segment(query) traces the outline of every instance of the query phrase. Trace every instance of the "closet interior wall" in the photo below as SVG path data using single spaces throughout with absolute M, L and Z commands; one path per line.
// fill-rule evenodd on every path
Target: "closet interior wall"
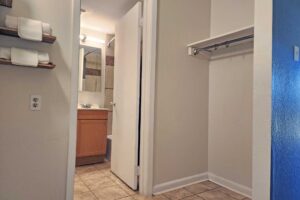
M 156 71 L 156 83 L 154 149 L 154 191 L 158 191 L 180 185 L 196 178 L 207 172 L 208 168 L 208 151 L 208 87 L 209 77 L 208 60 L 192 57 L 188 55 L 186 45 L 192 41 L 208 38 L 210 33 L 210 0 L 190 0 L 186 1 L 178 0 L 158 0 L 157 62 Z
M 211 176 L 228 181 L 231 181 L 240 186 L 245 187 L 247 193 L 251 193 L 252 175 L 252 97 L 253 67 L 253 52 L 210 61 L 209 72 L 209 139 L 208 150 L 209 154 L 208 158 L 209 171 Z M 233 0 L 219 0 L 217 1 L 212 1 L 211 10 L 211 36 L 219 35 L 253 25 L 254 21 L 254 0 L 248 0 L 239 1 Z
M 254 25 L 254 0 L 248 0 L 239 1 L 233 0 L 220 0 L 216 1 L 198 0 L 158 0 L 158 32 L 156 82 L 155 131 L 154 150 L 154 193 L 178 187 L 208 178 L 249 196 L 251 195 L 252 173 L 252 108 L 253 58 L 253 47 L 248 53 L 210 60 L 199 56 L 189 56 L 186 47 L 189 43 L 220 35 Z

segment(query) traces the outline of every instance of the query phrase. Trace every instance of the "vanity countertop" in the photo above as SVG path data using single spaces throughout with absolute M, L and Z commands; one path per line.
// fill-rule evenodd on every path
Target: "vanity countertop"
M 91 110 L 91 111 L 95 110 L 93 111 L 98 110 L 108 111 L 111 109 L 107 108 L 104 108 L 96 105 L 92 105 L 90 108 L 86 108 L 80 105 L 79 104 L 77 109 L 80 110 Z
M 78 107 L 78 110 L 99 110 L 108 111 L 111 109 L 105 108 L 86 108 Z

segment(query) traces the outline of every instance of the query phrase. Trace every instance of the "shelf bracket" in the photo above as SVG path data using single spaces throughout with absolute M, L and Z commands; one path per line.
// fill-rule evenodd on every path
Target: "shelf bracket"
M 191 56 L 196 56 L 200 54 L 202 56 L 206 58 L 209 58 L 210 57 L 212 52 L 208 50 L 196 48 L 194 47 L 188 47 L 188 55 Z
M 197 49 L 192 47 L 188 47 L 188 55 L 191 56 L 196 56 L 197 54 Z

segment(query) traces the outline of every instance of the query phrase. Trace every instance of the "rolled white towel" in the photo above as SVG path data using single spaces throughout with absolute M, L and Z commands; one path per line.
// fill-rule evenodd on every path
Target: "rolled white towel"
M 38 62 L 42 64 L 49 64 L 50 61 L 49 54 L 44 52 L 38 52 Z
M 0 58 L 3 59 L 10 60 L 11 58 L 11 48 L 8 48 L 0 47 Z
M 6 14 L 5 21 L 5 27 L 13 29 L 17 29 L 18 27 L 18 17 L 7 15 Z M 52 35 L 52 29 L 50 25 L 51 24 L 46 23 L 42 23 L 42 26 L 43 34 Z
M 42 23 L 41 21 L 29 19 L 27 18 L 19 17 L 18 20 L 18 33 L 19 37 L 25 39 L 35 41 L 42 41 L 43 38 Z
M 12 47 L 14 48 L 11 48 L 11 60 L 12 64 L 16 65 L 27 66 L 37 67 L 38 65 L 38 52 L 34 50 L 22 49 L 16 48 Z
M 43 33 L 48 35 L 52 35 L 52 29 L 50 25 L 51 24 L 46 23 L 42 23 L 42 27 Z
M 7 15 L 6 14 L 5 21 L 5 25 L 7 28 L 16 29 L 18 28 L 18 18 L 13 16 Z

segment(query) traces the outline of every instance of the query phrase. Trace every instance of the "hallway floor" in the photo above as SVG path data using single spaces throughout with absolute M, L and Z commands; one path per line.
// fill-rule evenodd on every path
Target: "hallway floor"
M 75 182 L 74 187 L 75 192 L 74 196 L 74 200 L 250 200 L 250 199 L 229 190 L 209 181 L 207 181 L 189 186 L 173 191 L 169 192 L 150 198 L 145 198 L 140 196 L 137 192 L 133 191 L 129 188 L 115 176 L 110 172 L 110 166 L 108 162 L 104 164 L 100 164 L 88 166 L 80 167 L 79 166 L 76 170 Z

